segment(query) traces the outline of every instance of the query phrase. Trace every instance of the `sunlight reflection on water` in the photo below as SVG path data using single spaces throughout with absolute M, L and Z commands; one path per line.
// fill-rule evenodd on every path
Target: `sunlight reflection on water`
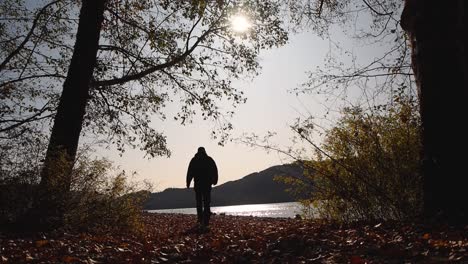
M 224 206 L 211 207 L 211 211 L 217 214 L 221 214 L 241 216 L 271 217 L 280 218 L 294 218 L 296 214 L 300 214 L 301 211 L 300 204 L 296 202 L 290 202 L 286 203 L 257 204 L 255 204 Z M 196 214 L 196 208 L 182 208 L 180 209 L 147 210 L 148 212 L 155 213 L 173 213 L 192 214 Z

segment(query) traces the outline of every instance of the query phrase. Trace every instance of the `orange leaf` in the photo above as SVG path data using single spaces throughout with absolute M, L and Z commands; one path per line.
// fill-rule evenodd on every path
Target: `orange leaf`
M 220 247 L 221 247 L 222 244 L 220 240 L 218 239 L 216 239 L 211 242 L 211 247 L 216 249 Z
M 37 247 L 41 247 L 48 244 L 50 242 L 47 240 L 39 240 L 35 242 L 35 246 Z

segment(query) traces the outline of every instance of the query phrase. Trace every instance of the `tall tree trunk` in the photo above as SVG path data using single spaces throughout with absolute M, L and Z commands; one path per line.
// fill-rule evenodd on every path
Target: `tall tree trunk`
M 61 203 L 70 189 L 71 175 L 71 171 L 76 154 L 87 102 L 89 94 L 90 83 L 96 63 L 96 59 L 105 3 L 106 0 L 82 0 L 82 6 L 80 12 L 78 28 L 74 50 L 69 68 L 67 77 L 64 83 L 63 88 L 56 115 L 41 176 L 41 197 L 39 197 L 39 201 L 41 213 L 44 217 L 61 217 L 62 212 Z
M 466 222 L 468 199 L 467 193 L 468 165 L 467 155 L 468 147 L 468 134 L 466 130 L 468 90 L 468 48 L 466 39 L 468 31 L 468 3 L 464 0 L 439 1 L 435 0 L 406 0 L 405 8 L 402 15 L 401 24 L 403 28 L 409 34 L 412 51 L 412 63 L 418 88 L 420 104 L 420 112 L 422 120 L 422 164 L 424 200 L 424 213 L 426 217 L 434 218 L 440 218 L 454 222 Z

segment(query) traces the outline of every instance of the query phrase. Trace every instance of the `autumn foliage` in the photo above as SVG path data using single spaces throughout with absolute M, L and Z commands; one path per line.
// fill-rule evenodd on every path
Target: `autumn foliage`
M 345 221 L 388 219 L 408 219 L 416 216 L 422 211 L 422 193 L 419 156 L 420 152 L 419 131 L 420 120 L 416 110 L 418 105 L 401 90 L 391 103 L 376 106 L 369 110 L 361 107 L 349 107 L 344 109 L 340 118 L 335 126 L 327 131 L 323 144 L 319 148 L 314 145 L 315 159 L 306 161 L 298 161 L 304 166 L 305 178 L 294 178 L 288 177 L 281 179 L 292 186 L 291 191 L 306 197 L 302 202 L 305 208 L 312 207 L 317 210 L 321 218 Z M 312 127 L 296 127 L 297 132 L 304 138 L 308 139 L 307 134 Z
M 139 232 L 142 227 L 141 211 L 143 204 L 149 196 L 152 185 L 141 182 L 132 182 L 132 175 L 114 166 L 112 162 L 103 158 L 92 158 L 91 150 L 83 148 L 73 167 L 71 175 L 71 192 L 65 196 L 48 194 L 48 199 L 55 199 L 59 209 L 64 212 L 60 227 L 72 231 L 91 231 L 99 233 L 113 231 Z M 15 174 L 16 171 L 27 171 L 28 163 L 23 163 L 19 169 L 7 171 L 0 178 L 0 231 L 46 229 L 53 228 L 45 223 L 39 222 L 35 216 L 42 213 L 34 207 L 36 201 L 42 198 L 37 179 L 37 173 L 29 177 L 20 177 Z M 33 166 L 29 166 L 31 170 L 36 168 Z

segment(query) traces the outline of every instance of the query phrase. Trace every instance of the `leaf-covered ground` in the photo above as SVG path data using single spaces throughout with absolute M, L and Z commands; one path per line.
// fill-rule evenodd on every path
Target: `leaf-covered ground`
M 300 220 L 226 216 L 214 215 L 209 232 L 203 233 L 194 227 L 196 219 L 194 215 L 164 214 L 144 214 L 146 227 L 143 235 L 113 234 L 99 235 L 84 233 L 76 234 L 59 232 L 28 235 L 0 234 L 0 263 L 350 263 L 354 264 L 365 263 L 468 263 L 468 227 L 452 227 L 444 225 L 426 225 L 415 223 L 400 223 L 388 222 L 368 224 L 362 223 L 344 226 Z

